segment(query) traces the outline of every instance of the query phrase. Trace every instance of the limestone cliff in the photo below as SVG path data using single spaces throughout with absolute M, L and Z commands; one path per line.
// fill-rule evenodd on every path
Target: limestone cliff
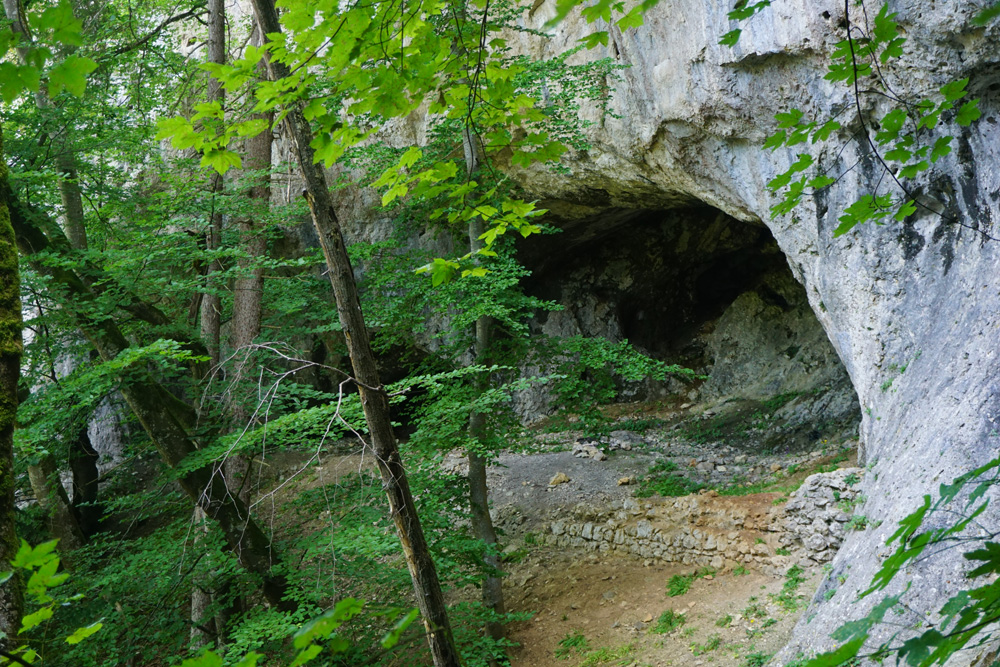
M 849 373 L 864 413 L 861 431 L 863 458 L 871 472 L 865 479 L 865 514 L 882 526 L 849 535 L 834 562 L 835 573 L 846 574 L 841 593 L 807 611 L 789 648 L 779 658 L 791 659 L 798 651 L 829 647 L 828 631 L 863 612 L 864 604 L 852 604 L 854 592 L 867 585 L 897 521 L 919 504 L 922 494 L 996 455 L 1000 365 L 1000 222 L 1000 75 L 997 27 L 975 29 L 968 20 L 986 2 L 938 3 L 904 0 L 890 2 L 908 38 L 904 59 L 886 72 L 898 95 L 918 101 L 947 81 L 968 76 L 971 95 L 979 98 L 983 116 L 973 128 L 946 128 L 956 135 L 956 150 L 915 185 L 928 208 L 944 213 L 946 218 L 923 209 L 903 223 L 863 226 L 841 238 L 832 238 L 840 213 L 861 194 L 870 191 L 879 173 L 859 137 L 851 90 L 822 80 L 832 45 L 843 37 L 844 4 L 817 0 L 777 0 L 748 24 L 735 50 L 717 44 L 719 37 L 732 27 L 725 17 L 730 3 L 698 0 L 664 0 L 647 15 L 645 26 L 621 32 L 612 27 L 609 46 L 591 57 L 611 57 L 629 66 L 614 94 L 612 109 L 620 118 L 603 120 L 591 131 L 592 151 L 573 157 L 569 176 L 537 171 L 519 174 L 525 185 L 555 211 L 600 225 L 599 210 L 677 207 L 700 201 L 744 221 L 762 221 L 769 227 Z M 793 215 L 769 219 L 773 197 L 764 185 L 795 159 L 794 150 L 764 151 L 760 145 L 773 128 L 772 114 L 795 106 L 817 117 L 843 111 L 844 132 L 816 157 L 829 171 L 848 171 L 835 188 L 804 202 Z M 936 610 L 958 578 L 961 555 L 951 552 L 912 568 L 916 607 Z M 573 16 L 558 27 L 550 43 L 523 42 L 520 47 L 540 55 L 565 49 L 593 28 Z M 545 0 L 532 14 L 533 27 L 540 27 L 554 12 L 554 0 Z M 1000 512 L 993 509 L 985 522 L 996 527 Z M 870 16 L 879 9 L 875 3 L 865 3 Z

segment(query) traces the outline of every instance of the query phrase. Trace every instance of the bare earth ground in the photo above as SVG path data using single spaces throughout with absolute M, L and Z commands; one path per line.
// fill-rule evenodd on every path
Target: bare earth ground
M 726 667 L 741 665 L 754 653 L 771 654 L 781 647 L 798 618 L 805 603 L 795 612 L 786 611 L 770 599 L 780 591 L 786 580 L 753 572 L 745 574 L 719 573 L 710 579 L 696 578 L 687 594 L 669 598 L 666 584 L 672 575 L 692 573 L 691 568 L 678 565 L 654 565 L 646 568 L 638 558 L 563 552 L 540 546 L 521 562 L 510 566 L 506 589 L 510 611 L 535 611 L 532 620 L 513 625 L 509 636 L 522 645 L 511 654 L 513 667 L 597 665 L 692 666 L 710 664 Z M 668 635 L 654 633 L 657 620 L 667 609 L 684 614 L 686 622 Z M 819 582 L 819 568 L 807 573 L 808 579 L 797 591 L 807 599 Z M 576 634 L 584 635 L 589 650 L 561 647 L 559 643 Z M 713 635 L 719 637 L 719 645 L 711 650 Z

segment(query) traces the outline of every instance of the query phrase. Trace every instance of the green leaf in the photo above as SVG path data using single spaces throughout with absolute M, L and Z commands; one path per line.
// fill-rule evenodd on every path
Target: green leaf
M 326 108 L 322 101 L 318 99 L 313 99 L 303 108 L 302 112 L 304 117 L 308 122 L 326 114 Z
M 876 140 L 881 146 L 897 138 L 907 118 L 905 110 L 898 108 L 886 114 L 881 120 L 880 125 L 880 129 L 876 134 Z
M 296 654 L 294 660 L 290 663 L 289 667 L 298 667 L 312 660 L 319 655 L 322 650 L 321 646 L 317 644 L 310 644 Z
M 45 606 L 32 613 L 27 615 L 22 618 L 22 625 L 19 634 L 37 626 L 46 620 L 50 619 L 53 615 L 53 610 L 51 606 Z
M 980 26 L 984 26 L 994 19 L 1000 16 L 1000 1 L 983 9 L 973 17 L 971 22 L 975 25 Z
M 578 41 L 583 43 L 584 49 L 590 49 L 600 45 L 607 46 L 609 42 L 609 36 L 607 31 L 601 31 L 592 33 L 583 38 Z
M 32 92 L 37 92 L 40 85 L 40 73 L 37 67 L 17 65 L 9 62 L 2 62 L 0 66 L 0 94 L 5 102 L 10 103 L 17 99 L 22 93 L 26 89 Z
M 787 112 L 780 112 L 775 114 L 775 118 L 778 122 L 778 128 L 791 128 L 799 124 L 804 115 L 802 111 L 793 108 Z
M 981 117 L 981 112 L 978 106 L 979 99 L 975 99 L 963 104 L 956 116 L 956 123 L 962 127 L 966 127 L 970 125 Z
M 13 567 L 24 569 L 34 569 L 56 558 L 55 550 L 58 540 L 54 540 L 42 543 L 33 548 L 28 543 L 22 539 L 21 544 L 12 562 Z
M 787 134 L 785 130 L 780 130 L 774 134 L 769 136 L 765 141 L 763 147 L 774 150 L 784 145 L 787 137 Z
M 724 34 L 720 39 L 718 43 L 723 46 L 734 47 L 737 43 L 742 32 L 742 29 L 734 29 Z
M 983 561 L 986 563 L 968 573 L 968 576 L 971 578 L 1000 573 L 1000 544 L 993 542 L 986 542 L 982 548 L 963 554 L 967 560 Z
M 900 205 L 893 217 L 897 222 L 903 222 L 908 217 L 916 212 L 916 203 L 912 200 L 908 200 Z
M 929 162 L 922 160 L 921 161 L 906 166 L 900 170 L 900 177 L 902 178 L 911 179 L 916 177 L 920 172 L 929 168 Z
M 49 75 L 49 95 L 54 97 L 64 89 L 76 97 L 82 97 L 85 91 L 87 76 L 97 68 L 97 63 L 89 58 L 71 55 L 50 70 Z
M 833 651 L 821 654 L 805 663 L 804 667 L 837 667 L 846 663 L 857 655 L 867 638 L 867 636 L 854 639 Z
M 233 666 L 236 667 L 256 667 L 260 659 L 265 656 L 255 652 L 250 652 L 245 657 Z
M 947 101 L 952 103 L 965 96 L 967 92 L 965 89 L 970 79 L 966 78 L 949 82 L 940 88 L 940 93 Z
M 73 645 L 78 644 L 86 638 L 98 632 L 103 626 L 103 622 L 95 622 L 94 624 L 79 628 L 66 638 L 66 642 Z
M 399 158 L 399 168 L 401 169 L 409 167 L 416 163 L 422 156 L 422 152 L 417 146 L 412 146 Z
M 382 206 L 384 207 L 399 197 L 405 196 L 408 191 L 406 184 L 400 180 L 395 183 L 381 198 Z
M 812 139 L 812 143 L 814 143 L 827 140 L 833 132 L 839 130 L 842 126 L 837 120 L 830 120 L 825 123 L 818 129 L 815 132 Z
M 951 143 L 954 137 L 950 136 L 945 136 L 939 138 L 936 140 L 931 152 L 931 162 L 934 163 L 939 159 L 949 154 L 952 150 Z
M 393 627 L 383 638 L 381 643 L 384 649 L 391 649 L 396 645 L 405 631 L 419 616 L 419 610 L 413 609 L 396 623 Z M 482 271 L 481 275 L 485 275 L 486 269 L 477 269 L 474 271 Z
M 317 639 L 324 640 L 330 637 L 341 626 L 359 613 L 363 607 L 363 602 L 353 598 L 346 598 L 337 602 L 333 609 L 328 611 L 309 622 L 295 634 L 293 644 L 296 649 L 302 649 Z
M 236 153 L 227 149 L 211 149 L 202 156 L 201 163 L 201 167 L 210 167 L 216 170 L 220 174 L 224 174 L 232 167 L 239 168 L 243 165 L 240 156 Z
M 223 661 L 221 657 L 212 650 L 206 650 L 197 657 L 184 660 L 181 664 L 181 667 L 223 667 Z
M 623 31 L 632 28 L 637 28 L 642 26 L 644 22 L 643 17 L 643 12 L 641 6 L 636 6 L 620 19 L 617 22 L 618 27 Z
M 814 157 L 810 154 L 803 153 L 797 155 L 798 159 L 790 166 L 790 172 L 795 173 L 804 171 L 814 163 Z
M 808 181 L 807 186 L 813 189 L 818 189 L 823 188 L 836 182 L 836 179 L 827 175 L 819 175 Z
M 790 170 L 781 174 L 780 174 L 772 179 L 767 183 L 767 187 L 773 192 L 774 192 L 786 186 L 791 182 L 792 173 Z
M 249 137 L 256 136 L 268 129 L 269 125 L 267 119 L 251 119 L 236 124 L 235 126 L 238 136 L 243 137 Z

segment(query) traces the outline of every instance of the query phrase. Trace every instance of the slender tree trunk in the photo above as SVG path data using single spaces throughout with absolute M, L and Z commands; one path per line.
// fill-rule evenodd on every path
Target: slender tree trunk
M 306 182 L 306 194 L 313 220 L 329 270 L 328 274 L 334 293 L 339 320 L 345 337 L 383 485 L 415 590 L 417 604 L 422 616 L 434 664 L 438 667 L 451 667 L 462 664 L 455 645 L 439 579 L 416 510 L 391 424 L 387 392 L 381 383 L 360 304 L 353 271 L 322 167 L 315 163 L 311 131 L 303 116 L 301 106 L 297 105 L 285 116 L 297 149 L 299 165 Z M 282 32 L 273 0 L 253 0 L 254 11 L 263 33 L 268 35 Z M 267 64 L 272 79 L 279 80 L 289 76 L 288 67 L 271 59 Z
M 502 563 L 496 549 L 498 540 L 489 510 L 488 490 L 485 459 L 480 453 L 469 451 L 469 470 L 471 522 L 474 535 L 486 545 L 487 550 L 483 557 L 484 563 L 498 574 L 489 574 L 482 583 L 482 597 L 484 606 L 497 615 L 505 614 L 505 607 L 502 586 Z M 493 319 L 485 315 L 478 318 L 475 324 L 474 364 L 484 365 L 488 360 L 489 350 L 493 333 Z M 472 130 L 468 126 L 463 129 L 463 150 L 466 163 L 467 176 L 471 180 L 479 165 L 479 151 Z M 484 231 L 482 219 L 477 217 L 470 221 L 468 231 L 470 250 L 474 255 L 484 247 L 481 237 Z M 486 434 L 486 414 L 474 411 L 469 416 L 469 434 L 475 440 L 481 442 Z M 486 626 L 486 632 L 494 641 L 505 638 L 505 630 L 502 623 L 490 620 Z M 476 390 L 483 393 L 488 387 L 489 377 L 476 377 Z
M 206 287 L 201 303 L 201 332 L 209 354 L 212 372 L 219 370 L 220 354 L 221 301 L 218 280 L 214 275 L 220 272 L 222 267 L 218 259 L 213 258 L 207 268 Z M 209 18 L 208 25 L 208 62 L 225 65 L 226 57 L 225 7 L 223 0 L 209 0 L 208 5 Z M 223 216 L 216 206 L 216 200 L 224 191 L 224 181 L 221 174 L 213 173 L 209 184 L 213 203 L 206 238 L 206 248 L 210 254 L 220 249 Z M 223 105 L 225 101 L 224 89 L 218 80 L 209 75 L 207 83 L 207 102 Z
M 8 206 L 0 197 L 0 563 L 6 564 L 13 560 L 19 545 L 15 529 L 15 482 L 13 452 L 13 437 L 18 401 L 17 387 L 20 375 L 20 361 L 23 350 L 22 337 L 22 322 L 18 258 Z M 0 649 L 9 650 L 20 628 L 24 601 L 21 577 L 13 577 L 0 586 L 0 633 Z M 8 173 L 3 148 L 2 124 L 0 126 L 0 186 L 7 186 Z
M 205 288 L 200 303 L 200 331 L 209 356 L 209 381 L 214 380 L 216 374 L 220 373 L 221 349 L 221 299 L 217 275 L 221 270 L 221 263 L 213 257 L 206 268 Z M 191 604 L 191 639 L 194 646 L 199 647 L 210 643 L 213 638 L 221 638 L 225 628 L 227 618 L 208 618 L 207 615 L 217 597 L 211 575 L 192 581 Z M 208 0 L 208 62 L 225 64 L 225 9 L 223 0 Z M 217 251 L 221 245 L 222 213 L 217 208 L 218 200 L 224 189 L 223 175 L 213 172 L 208 183 L 212 205 L 205 240 L 205 248 L 210 253 Z M 193 513 L 194 539 L 196 545 L 207 532 L 207 515 L 200 506 L 196 506 Z M 215 78 L 207 76 L 207 102 L 223 105 L 225 100 L 224 90 Z M 231 466 L 228 461 L 223 465 L 228 479 Z

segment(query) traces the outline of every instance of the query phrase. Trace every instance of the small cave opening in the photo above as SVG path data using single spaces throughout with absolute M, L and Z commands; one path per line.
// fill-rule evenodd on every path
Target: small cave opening
M 731 441 L 789 451 L 808 449 L 825 440 L 855 438 L 861 412 L 845 369 L 810 306 L 804 288 L 794 278 L 785 258 L 766 225 L 739 221 L 705 205 L 666 210 L 612 210 L 583 219 L 555 222 L 563 231 L 524 245 L 519 257 L 533 273 L 526 286 L 530 294 L 559 303 L 562 309 L 539 314 L 533 325 L 537 333 L 560 337 L 579 335 L 603 337 L 615 342 L 625 340 L 652 358 L 694 369 L 706 379 L 688 385 L 680 381 L 622 383 L 620 401 L 663 405 L 700 404 L 713 413 L 730 413 L 732 424 L 717 431 Z M 737 438 L 758 427 L 761 415 L 772 433 L 763 438 Z

